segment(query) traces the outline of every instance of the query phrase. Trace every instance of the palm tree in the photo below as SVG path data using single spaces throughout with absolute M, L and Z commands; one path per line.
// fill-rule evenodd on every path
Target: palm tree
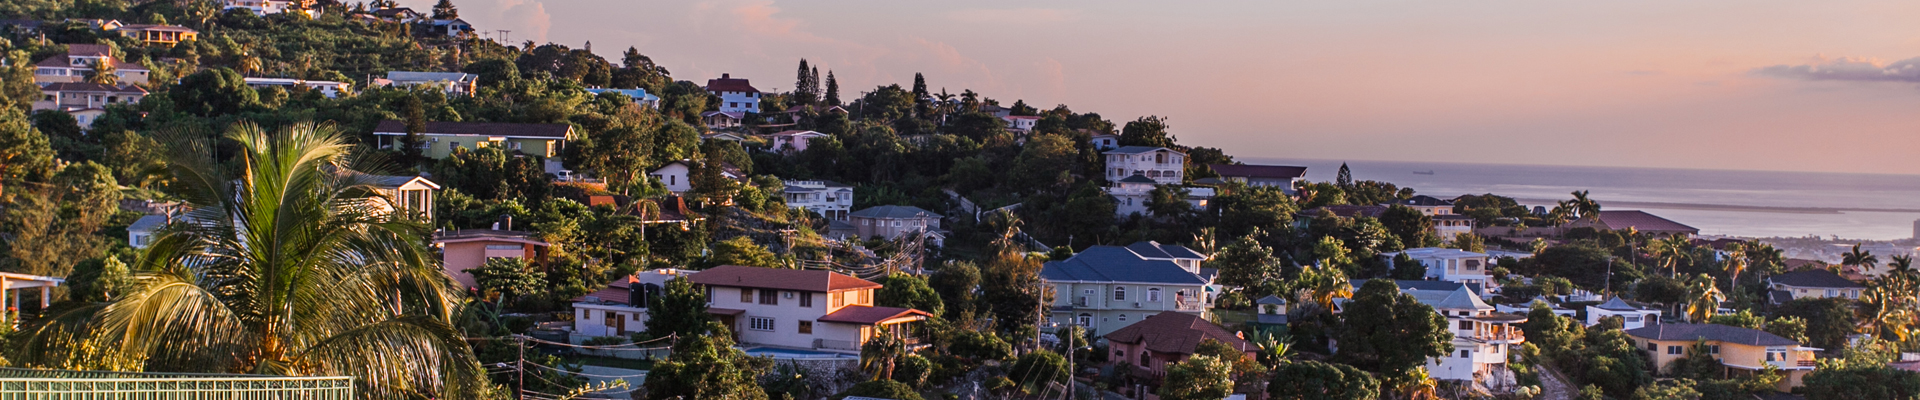
M 1860 267 L 1860 273 L 1865 274 L 1871 272 L 1872 268 L 1880 264 L 1877 256 L 1868 251 L 1863 251 L 1859 244 L 1855 244 L 1849 252 L 1843 254 L 1843 258 L 1842 265 Z
M 1665 237 L 1651 240 L 1648 247 L 1649 253 L 1661 260 L 1661 267 L 1670 270 L 1670 277 L 1677 276 L 1677 264 L 1690 253 L 1688 248 L 1691 247 L 1691 242 L 1681 235 L 1670 235 Z
M 1738 284 L 1738 279 L 1740 275 L 1749 265 L 1744 246 L 1737 242 L 1729 244 L 1725 250 L 1728 254 L 1723 266 L 1729 277 L 1729 288 L 1732 288 Z
M 239 167 L 229 174 L 213 156 L 217 141 L 197 134 L 177 134 L 160 141 L 172 145 L 169 168 L 178 180 L 177 193 L 191 208 L 138 260 L 139 286 L 111 303 L 68 318 L 68 325 L 44 327 L 34 333 L 34 343 L 86 340 L 60 354 L 52 351 L 29 352 L 50 359 L 83 356 L 87 349 L 138 361 L 149 371 L 226 372 L 289 376 L 350 375 L 371 398 L 476 398 L 488 389 L 482 369 L 452 321 L 461 297 L 422 240 L 427 228 L 398 215 L 380 212 L 378 205 L 395 201 L 378 195 L 365 174 L 338 173 L 366 165 L 348 153 L 352 146 L 333 125 L 296 124 L 270 134 L 252 123 L 233 124 L 224 137 L 239 149 L 232 162 Z
M 1687 282 L 1686 288 L 1688 293 L 1685 312 L 1691 321 L 1700 322 L 1710 319 L 1715 313 L 1720 303 L 1726 298 L 1723 292 L 1719 290 L 1713 278 L 1705 274 L 1698 274 Z
M 873 338 L 863 345 L 861 351 L 861 368 L 872 375 L 872 380 L 890 380 L 893 371 L 898 361 L 906 354 L 906 343 L 896 338 L 886 327 L 880 327 Z
M 1756 266 L 1764 268 L 1762 271 L 1770 273 L 1783 265 L 1785 258 L 1784 252 L 1770 244 L 1757 242 L 1746 248 L 1747 255 L 1749 262 Z
M 1912 257 L 1907 255 L 1896 255 L 1891 257 L 1891 261 L 1887 265 L 1890 269 L 1889 274 L 1903 281 L 1912 282 L 1916 276 L 1920 276 L 1920 270 L 1916 270 L 1914 266 Z
M 1601 204 L 1592 199 L 1588 195 L 1589 191 L 1576 191 L 1571 193 L 1574 198 L 1566 204 L 1572 208 L 1578 215 L 1580 219 L 1592 222 L 1597 222 L 1601 211 Z
M 1328 264 L 1303 268 L 1297 286 L 1307 293 L 1309 298 L 1323 307 L 1327 310 L 1332 310 L 1333 299 L 1338 298 L 1351 297 L 1353 293 L 1350 281 L 1341 270 Z
M 118 79 L 117 70 L 115 66 L 104 59 L 94 62 L 91 69 L 83 74 L 84 82 L 108 85 L 117 85 Z

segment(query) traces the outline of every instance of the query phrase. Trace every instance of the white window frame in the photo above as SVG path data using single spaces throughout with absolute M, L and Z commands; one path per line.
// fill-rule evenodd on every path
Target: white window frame
M 749 317 L 749 330 L 773 332 L 777 324 L 775 319 L 771 317 Z

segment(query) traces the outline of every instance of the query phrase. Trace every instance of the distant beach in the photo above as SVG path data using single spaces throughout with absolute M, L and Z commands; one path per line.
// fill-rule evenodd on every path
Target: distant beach
M 1892 240 L 1913 237 L 1914 220 L 1920 219 L 1920 176 L 1910 175 L 1559 166 L 1481 164 L 1346 160 L 1356 180 L 1386 181 L 1437 197 L 1490 193 L 1514 198 L 1523 204 L 1547 206 L 1570 197 L 1570 191 L 1586 190 L 1607 209 L 1641 209 L 1700 229 L 1704 235 L 1771 237 L 1837 236 L 1851 239 Z M 1332 181 L 1342 160 L 1247 157 L 1237 159 L 1247 163 L 1308 166 L 1309 181 Z

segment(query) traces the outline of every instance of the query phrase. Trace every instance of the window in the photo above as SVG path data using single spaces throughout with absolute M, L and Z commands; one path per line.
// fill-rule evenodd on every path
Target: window
M 1672 355 L 1678 355 L 1683 354 L 1682 346 L 1667 346 L 1667 354 Z
M 1459 321 L 1459 325 L 1458 329 L 1463 330 L 1469 330 L 1473 329 L 1473 321 L 1464 320 Z
M 1637 315 L 1629 315 L 1624 317 L 1624 322 L 1641 322 L 1641 317 Z
M 1125 287 L 1115 287 L 1114 292 L 1114 300 L 1121 301 L 1125 300 Z
M 1460 353 L 1459 357 L 1462 358 L 1470 358 L 1470 350 L 1461 350 Z
M 1147 290 L 1147 301 L 1152 302 L 1157 302 L 1161 301 L 1161 289 L 1157 288 L 1151 288 Z
M 459 148 L 460 146 L 460 142 L 456 141 L 454 141 L 449 143 L 449 151 L 451 151 Z
M 1648 352 L 1654 352 L 1658 351 L 1659 347 L 1657 343 L 1649 342 L 1646 344 Z
M 1139 366 L 1151 368 L 1150 360 L 1148 352 L 1143 350 L 1139 356 Z
M 1826 296 L 1831 297 L 1837 297 L 1838 295 L 1838 290 L 1836 289 L 1827 289 L 1826 292 Z
M 1709 345 L 1708 350 L 1709 354 L 1720 354 L 1720 345 Z
M 798 333 L 803 334 L 813 334 L 813 321 L 799 321 Z
M 610 311 L 604 312 L 604 317 L 603 322 L 605 326 L 611 327 L 615 326 L 618 316 L 614 312 Z
M 832 293 L 830 291 L 827 295 L 830 301 L 830 307 L 840 307 L 845 305 L 844 298 L 841 293 Z
M 1126 314 L 1121 314 L 1119 315 L 1118 316 L 1118 321 L 1123 322 L 1127 321 L 1127 317 Z
M 750 323 L 749 329 L 761 331 L 770 331 L 774 330 L 775 322 L 774 318 L 762 317 L 749 317 Z
M 739 300 L 743 303 L 752 303 L 754 299 L 752 294 L 753 290 L 752 289 L 740 288 L 741 300 Z
M 770 305 L 778 305 L 778 290 L 761 289 L 759 292 L 759 304 Z
M 804 292 L 799 292 L 799 307 L 806 308 L 812 308 L 812 296 L 811 292 L 806 292 L 802 291 Z
M 1076 321 L 1077 325 L 1084 326 L 1090 326 L 1091 320 L 1091 315 L 1084 313 L 1078 316 Z

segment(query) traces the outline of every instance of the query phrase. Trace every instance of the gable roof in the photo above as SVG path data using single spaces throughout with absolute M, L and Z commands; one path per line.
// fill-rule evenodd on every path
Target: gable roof
M 1260 299 L 1256 300 L 1255 304 L 1270 305 L 1285 305 L 1289 304 L 1286 300 L 1275 295 L 1270 294 Z
M 760 91 L 751 86 L 748 79 L 740 78 L 731 78 L 729 74 L 724 73 L 721 78 L 710 79 L 707 84 L 706 90 L 710 92 L 741 92 L 756 93 Z
M 478 80 L 478 75 L 459 72 L 426 72 L 404 71 L 389 71 L 386 78 L 393 81 L 441 81 L 464 82 Z
M 908 308 L 862 306 L 855 305 L 844 307 L 820 318 L 819 321 L 830 322 L 848 323 L 864 325 L 876 325 L 886 321 L 901 318 L 917 316 L 921 318 L 930 317 L 931 314 L 920 310 Z
M 1628 303 L 1619 297 L 1615 297 L 1607 301 L 1594 307 L 1604 310 L 1613 311 L 1626 311 L 1630 312 L 1637 311 L 1644 311 L 1648 309 Z
M 68 48 L 67 55 L 76 55 L 98 57 L 111 57 L 111 47 L 106 45 L 94 44 L 67 44 Z
M 1142 343 L 1147 350 L 1160 353 L 1193 354 L 1199 345 L 1207 339 L 1217 340 L 1241 351 L 1249 351 L 1254 349 L 1253 345 L 1222 327 L 1192 314 L 1173 312 L 1161 312 L 1103 336 L 1110 341 L 1122 343 Z
M 1156 241 L 1139 241 L 1125 247 L 1144 258 L 1157 259 L 1206 259 L 1207 257 L 1185 246 L 1161 244 Z
M 822 292 L 861 289 L 873 289 L 882 288 L 881 284 L 829 271 L 765 268 L 734 265 L 724 265 L 702 271 L 689 276 L 693 283 L 711 286 L 743 287 Z
M 1757 346 L 1799 346 L 1799 342 L 1759 330 L 1714 324 L 1662 323 L 1625 331 L 1630 336 L 1652 340 L 1675 341 L 1691 341 L 1700 339 Z
M 855 211 L 849 214 L 851 216 L 869 218 L 894 219 L 904 219 L 930 217 L 935 218 L 941 218 L 942 216 L 916 207 L 910 206 L 887 205 L 885 206 L 877 206 Z
M 1104 152 L 1102 154 L 1138 154 L 1164 150 L 1172 152 L 1184 154 L 1184 153 L 1171 149 L 1163 147 L 1145 146 L 1125 146 Z
M 1437 309 L 1476 310 L 1474 311 L 1495 310 L 1493 306 L 1487 304 L 1465 286 L 1462 285 L 1454 290 L 1448 291 L 1420 290 L 1410 290 L 1402 289 L 1403 293 L 1409 294 L 1424 304 Z
M 1041 278 L 1051 281 L 1119 282 L 1201 285 L 1209 283 L 1206 279 L 1189 271 L 1170 260 L 1150 260 L 1125 247 L 1103 245 L 1090 247 L 1066 260 L 1046 262 L 1041 272 Z
M 166 216 L 160 215 L 146 215 L 141 217 L 125 229 L 130 232 L 139 232 L 144 231 L 151 232 L 163 226 L 168 222 Z
M 1391 202 L 1393 204 L 1411 206 L 1449 206 L 1453 205 L 1453 201 L 1441 199 L 1425 195 L 1417 195 L 1408 199 Z
M 61 82 L 55 83 L 42 84 L 41 89 L 43 92 L 48 91 L 71 91 L 94 92 L 123 93 L 148 94 L 146 90 L 134 85 L 128 85 L 124 87 L 118 87 L 111 85 L 81 82 Z
M 1833 272 L 1823 269 L 1807 269 L 1775 275 L 1768 278 L 1769 283 L 1800 287 L 1829 288 L 1866 288 L 1862 284 L 1845 278 Z
M 467 122 L 426 122 L 424 134 L 461 135 L 490 136 L 529 138 L 566 139 L 572 131 L 572 126 L 568 124 L 546 124 Z M 406 129 L 405 122 L 397 120 L 383 120 L 374 129 L 374 135 L 405 135 Z
M 1699 229 L 1638 210 L 1622 210 L 1618 211 L 1600 211 L 1599 222 L 1607 228 L 1617 230 L 1632 227 L 1641 232 L 1666 233 L 1680 233 L 1697 234 Z
M 1209 168 L 1220 175 L 1227 177 L 1264 178 L 1285 179 L 1295 179 L 1304 177 L 1307 167 L 1295 166 L 1247 165 L 1213 164 L 1209 164 Z

